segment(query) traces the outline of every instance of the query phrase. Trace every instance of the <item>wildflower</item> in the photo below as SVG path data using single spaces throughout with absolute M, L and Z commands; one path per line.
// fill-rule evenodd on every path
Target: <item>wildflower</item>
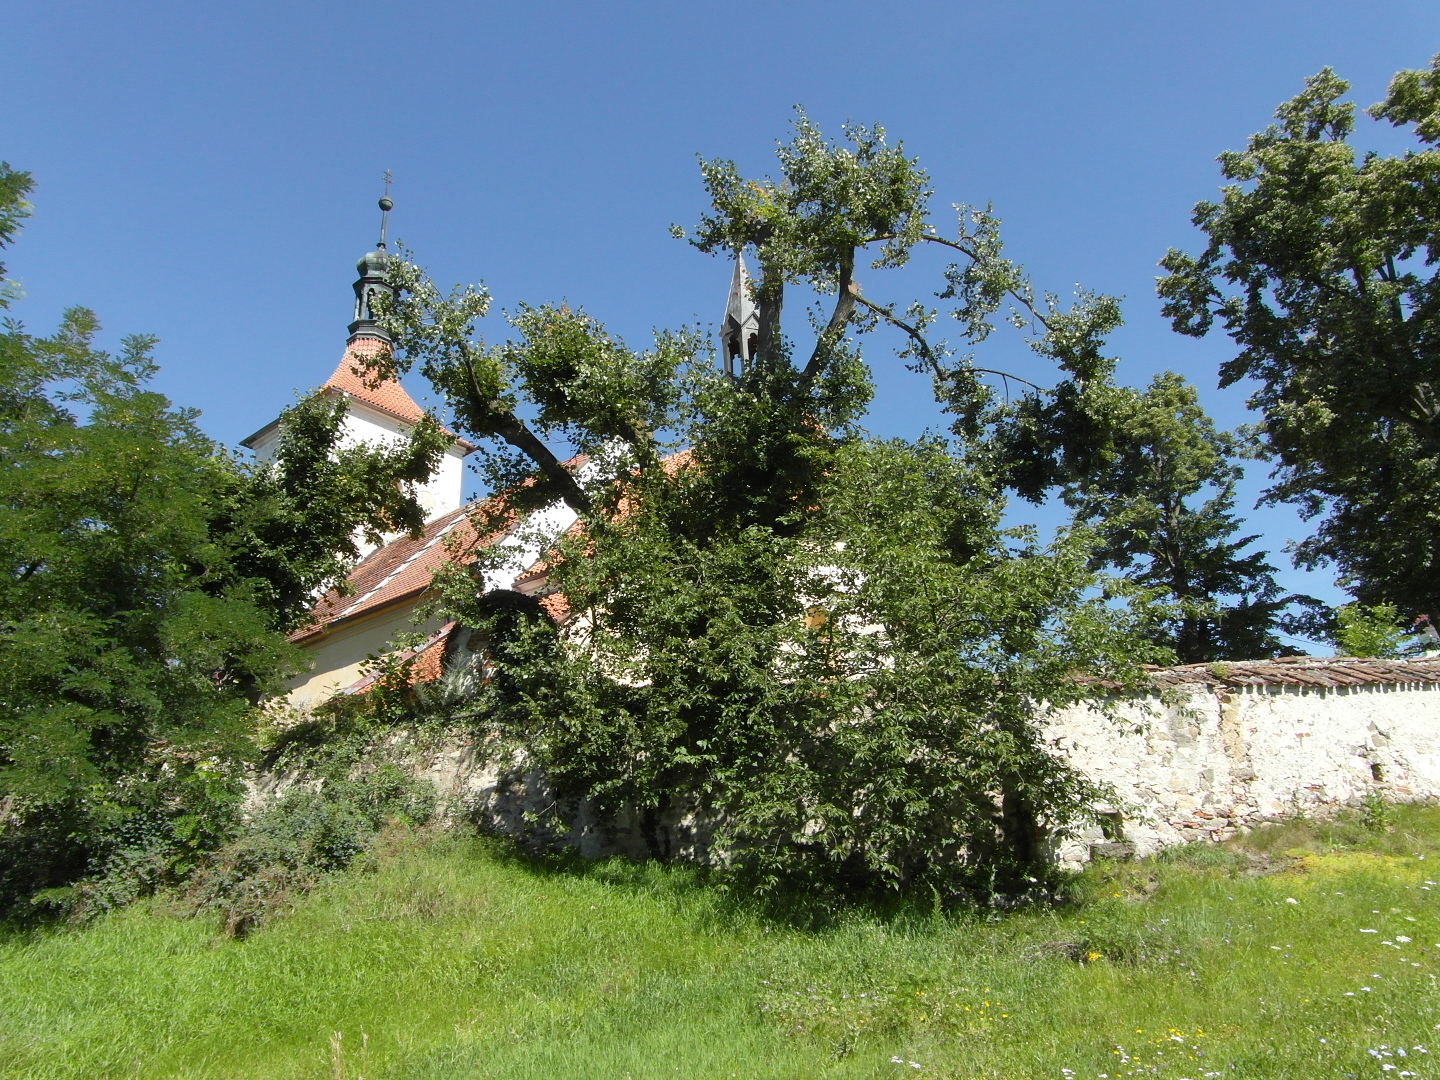
M 1292 897 L 1287 897 L 1285 902 L 1289 904 L 1298 904 L 1299 902 L 1298 900 Z
M 1410 937 L 1402 935 L 1397 935 L 1395 941 L 1402 943 L 1408 943 L 1412 940 Z
M 1378 933 L 1378 930 L 1372 929 L 1363 928 L 1358 931 L 1364 933 Z

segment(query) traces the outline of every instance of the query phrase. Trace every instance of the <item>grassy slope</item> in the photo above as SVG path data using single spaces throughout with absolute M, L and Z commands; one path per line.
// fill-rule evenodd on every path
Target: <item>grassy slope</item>
M 158 905 L 133 907 L 85 929 L 0 935 L 0 1077 L 387 1078 L 936 1077 L 1122 1077 L 1440 1077 L 1440 1063 L 1415 1047 L 1440 1047 L 1440 888 L 1424 884 L 1440 878 L 1440 810 L 1409 809 L 1388 833 L 1301 826 L 1265 838 L 1270 851 L 1309 850 L 1300 864 L 1249 856 L 1212 849 L 1172 861 L 1093 869 L 1080 885 L 1086 902 L 1060 911 L 1012 915 L 997 921 L 853 918 L 825 932 L 801 932 L 731 911 L 681 874 L 607 863 L 570 871 L 523 864 L 479 840 L 391 836 L 368 869 L 336 877 L 293 912 L 242 942 L 217 939 L 213 923 L 173 917 Z M 1408 1056 L 1374 1058 L 1366 1051 L 1400 1045 Z

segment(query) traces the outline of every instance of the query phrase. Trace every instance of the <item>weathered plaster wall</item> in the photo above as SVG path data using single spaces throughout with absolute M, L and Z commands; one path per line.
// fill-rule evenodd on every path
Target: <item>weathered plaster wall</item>
M 1110 702 L 1111 712 L 1080 705 L 1055 713 L 1047 726 L 1054 746 L 1087 776 L 1114 787 L 1121 838 L 1143 856 L 1164 846 L 1194 840 L 1222 840 L 1258 823 L 1302 812 L 1323 815 L 1358 803 L 1372 791 L 1391 801 L 1440 798 L 1440 687 L 1430 682 L 1326 688 L 1267 686 L 1178 690 L 1176 704 L 1164 704 L 1158 696 Z M 1107 839 L 1098 827 L 1059 845 L 1058 856 L 1069 865 L 1088 860 L 1092 846 Z
M 443 622 L 437 615 L 417 624 L 414 619 L 416 603 L 412 602 L 391 608 L 338 630 L 308 645 L 308 651 L 313 660 L 311 669 L 292 680 L 285 692 L 291 705 L 301 708 L 316 706 L 362 677 L 363 668 L 369 656 L 386 653 L 400 634 L 416 633 L 433 634 Z

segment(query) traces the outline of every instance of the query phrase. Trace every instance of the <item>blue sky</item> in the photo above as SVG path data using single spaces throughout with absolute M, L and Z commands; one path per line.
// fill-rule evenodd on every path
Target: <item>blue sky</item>
M 1394 70 L 1423 66 L 1440 47 L 1440 4 L 1417 2 L 1063 2 L 525 3 L 444 2 L 118 3 L 49 1 L 0 5 L 9 105 L 0 117 L 0 157 L 36 174 L 35 217 L 6 260 L 28 294 L 13 312 L 41 332 L 70 304 L 95 308 L 112 343 L 129 331 L 159 335 L 160 387 L 178 403 L 200 408 L 208 432 L 232 445 L 331 372 L 343 349 L 355 259 L 373 243 L 382 169 L 395 173 L 393 228 L 442 282 L 485 280 L 498 304 L 568 299 L 636 343 L 654 327 L 715 320 L 722 310 L 729 268 L 667 236 L 669 223 L 692 224 L 703 205 L 694 155 L 732 158 L 751 174 L 765 171 L 798 103 L 828 132 L 847 119 L 884 124 L 932 173 L 936 204 L 993 202 L 1010 248 L 1042 288 L 1067 293 L 1076 284 L 1126 297 L 1127 326 L 1112 340 L 1128 382 L 1168 367 L 1191 377 L 1222 424 L 1244 421 L 1243 389 L 1215 390 L 1215 369 L 1232 351 L 1223 337 L 1197 342 L 1170 333 L 1152 293 L 1156 261 L 1169 246 L 1196 248 L 1189 208 L 1217 188 L 1216 153 L 1239 146 L 1309 74 L 1328 64 L 1354 83 L 1357 102 L 1376 101 Z M 871 427 L 878 433 L 912 435 L 937 421 L 924 381 L 901 368 L 878 340 L 869 349 L 881 386 Z M 907 299 L 937 288 L 935 264 L 895 273 L 861 279 L 872 299 Z M 1288 510 L 1262 510 L 1252 520 L 1273 552 L 1307 530 Z M 1039 371 L 1008 334 L 982 355 L 985 366 Z M 1298 574 L 1286 567 L 1284 583 L 1334 599 L 1328 576 Z M 1391 132 L 1363 120 L 1360 142 L 1390 150 L 1402 145 Z M 1247 480 L 1248 502 L 1264 483 L 1260 474 Z

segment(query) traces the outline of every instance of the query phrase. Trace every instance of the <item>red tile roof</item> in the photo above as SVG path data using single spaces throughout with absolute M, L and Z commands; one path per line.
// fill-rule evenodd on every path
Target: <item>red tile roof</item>
M 467 562 L 474 551 L 499 541 L 508 531 L 508 526 L 493 529 L 481 537 L 473 519 L 483 511 L 494 508 L 490 500 L 482 500 L 444 515 L 427 524 L 418 538 L 400 537 L 366 556 L 347 577 L 347 592 L 332 590 L 323 595 L 312 610 L 310 623 L 289 635 L 292 641 L 303 642 L 328 631 L 337 624 L 416 597 L 429 588 L 435 572 L 451 561 Z
M 376 338 L 359 338 L 351 343 L 334 372 L 323 385 L 323 389 L 342 392 L 388 415 L 411 424 L 417 423 L 423 416 L 423 411 L 392 376 L 375 382 L 366 372 L 362 364 L 363 359 L 379 355 L 389 347 Z
M 1372 684 L 1440 683 L 1440 658 L 1392 659 L 1373 658 L 1289 656 L 1270 660 L 1221 662 L 1149 669 L 1151 678 L 1163 687 L 1200 686 L 1214 687 L 1279 686 L 1326 688 Z
M 290 635 L 290 641 L 305 642 L 327 632 L 336 625 L 401 602 L 415 600 L 430 587 L 435 572 L 450 562 L 468 563 L 477 550 L 495 544 L 509 532 L 513 521 L 504 514 L 504 502 L 495 496 L 463 506 L 428 523 L 418 537 L 402 536 L 368 554 L 347 576 L 346 591 L 332 590 L 323 595 L 312 609 L 310 621 Z M 578 468 L 587 459 L 581 454 L 562 463 L 568 469 Z M 502 521 L 502 525 L 486 524 L 484 535 L 480 531 L 483 522 Z
M 443 674 L 443 662 L 449 636 L 457 624 L 452 620 L 415 648 L 395 655 L 394 659 L 402 663 L 410 661 L 409 685 L 436 680 Z M 378 672 L 364 676 L 337 692 L 341 695 L 352 695 L 366 692 L 374 686 L 380 678 Z

